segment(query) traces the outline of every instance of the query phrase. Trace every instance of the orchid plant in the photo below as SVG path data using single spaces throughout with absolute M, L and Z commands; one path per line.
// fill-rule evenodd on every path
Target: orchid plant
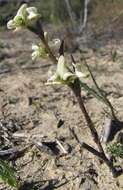
M 32 51 L 33 49 L 32 58 L 34 60 L 40 57 L 45 57 L 49 56 L 51 58 L 52 62 L 56 64 L 56 72 L 48 79 L 46 83 L 47 85 L 52 84 L 50 85 L 58 84 L 67 85 L 73 92 L 78 102 L 80 108 L 84 116 L 91 133 L 92 137 L 97 146 L 97 150 L 91 146 L 84 143 L 81 144 L 82 146 L 95 155 L 99 157 L 102 161 L 106 163 L 109 168 L 114 176 L 115 177 L 119 175 L 120 175 L 121 171 L 117 170 L 117 169 L 113 164 L 111 160 L 106 156 L 97 131 L 94 125 L 92 120 L 89 115 L 84 104 L 83 98 L 81 94 L 81 89 L 88 91 L 94 95 L 94 96 L 100 98 L 104 103 L 108 103 L 106 105 L 110 106 L 109 102 L 103 94 L 102 94 L 100 89 L 98 87 L 98 93 L 93 89 L 88 86 L 88 84 L 84 83 L 82 79 L 87 77 L 88 73 L 83 73 L 77 69 L 77 68 L 76 64 L 72 56 L 72 61 L 71 66 L 68 65 L 66 59 L 64 55 L 64 45 L 63 40 L 60 47 L 59 52 L 60 55 L 57 58 L 54 54 L 52 50 L 52 46 L 51 46 L 49 41 L 48 41 L 46 33 L 43 30 L 40 20 L 41 16 L 40 15 L 35 7 L 28 7 L 27 4 L 23 4 L 18 11 L 16 15 L 13 19 L 9 21 L 7 25 L 8 29 L 12 29 L 15 31 L 22 28 L 26 28 L 37 35 L 40 39 L 40 43 L 32 45 Z M 97 83 L 96 83 L 90 70 L 88 68 L 89 74 L 90 74 L 93 80 L 97 88 Z

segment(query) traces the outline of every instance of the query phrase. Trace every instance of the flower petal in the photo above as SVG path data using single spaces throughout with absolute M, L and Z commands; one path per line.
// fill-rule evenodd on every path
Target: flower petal
M 88 73 L 84 73 L 80 71 L 78 71 L 76 64 L 72 63 L 74 69 L 75 75 L 79 78 L 84 78 L 88 77 Z
M 59 75 L 58 77 L 57 73 L 56 73 L 53 75 L 48 79 L 46 84 L 48 85 L 51 84 L 61 84 L 62 82 L 60 80 Z
M 53 81 L 51 82 L 47 82 L 44 84 L 48 85 L 61 84 L 61 82 L 59 81 Z
M 68 72 L 69 72 L 65 64 L 65 59 L 63 55 L 61 55 L 58 60 L 57 71 L 56 71 L 58 75 L 59 75 L 62 80 L 64 75 L 64 74 Z
M 69 79 L 71 77 L 72 80 L 76 75 L 71 73 L 72 72 L 68 72 L 64 74 L 63 77 L 64 82 L 65 81 Z
M 32 50 L 36 51 L 39 50 L 39 46 L 35 44 L 32 44 Z
M 81 72 L 76 70 L 75 73 L 78 78 L 84 78 L 88 75 L 86 74 Z
M 27 10 L 26 12 L 27 6 L 27 4 L 23 4 L 18 11 L 16 15 L 16 16 L 20 16 L 24 18 L 27 16 Z
M 18 29 L 19 26 L 19 28 L 26 27 L 34 25 L 37 20 L 40 16 L 38 13 L 36 8 L 34 7 L 27 7 L 27 4 L 23 4 L 19 9 L 17 12 L 16 16 L 9 22 L 8 21 L 8 26 L 6 26 L 10 29 Z
M 13 20 L 14 20 L 15 24 L 16 27 L 20 27 L 25 26 L 25 22 L 23 18 L 20 16 L 15 16 Z
M 36 51 L 35 50 L 32 54 L 32 60 L 36 60 L 39 56 L 38 52 Z
M 28 14 L 28 19 L 31 20 L 39 17 L 39 15 L 37 9 L 34 7 L 30 7 L 26 9 L 26 10 Z
M 51 76 L 48 80 L 48 82 L 52 81 L 56 81 L 58 77 L 57 74 L 55 74 Z
M 9 20 L 11 21 L 8 21 L 7 26 L 8 29 L 15 29 L 15 24 L 13 20 Z
M 36 7 L 30 7 L 26 8 L 26 9 L 29 14 L 33 13 L 38 14 L 37 9 Z

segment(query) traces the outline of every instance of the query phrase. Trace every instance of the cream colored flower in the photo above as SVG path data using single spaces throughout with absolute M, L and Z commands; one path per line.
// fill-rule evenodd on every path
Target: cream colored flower
M 49 78 L 46 84 L 68 84 L 74 82 L 75 79 L 83 77 L 86 77 L 86 75 L 81 72 L 78 71 L 75 65 L 74 66 L 74 71 L 70 71 L 72 70 L 68 68 L 66 64 L 65 59 L 63 55 L 61 55 L 58 60 L 57 69 L 55 74 Z
M 16 20 L 17 17 L 21 17 L 24 21 L 26 19 L 27 15 L 27 10 L 26 12 L 27 7 L 27 4 L 23 4 L 17 12 L 17 13 L 14 19 Z
M 16 29 L 21 28 L 25 26 L 25 24 L 27 16 L 26 7 L 27 9 L 27 4 L 23 4 L 18 11 L 15 17 L 7 23 L 8 30 L 9 29 L 13 29 L 18 30 Z
M 32 25 L 35 24 L 36 20 L 39 19 L 40 15 L 38 13 L 36 8 L 34 7 L 27 7 L 27 4 L 23 4 L 18 11 L 15 17 L 8 22 L 7 25 L 8 29 L 14 29 L 15 31 L 24 27 L 27 27 Z
M 76 64 L 72 63 L 73 67 L 75 71 L 76 76 L 79 78 L 84 78 L 88 77 L 88 73 L 83 73 L 80 71 L 78 71 Z
M 37 19 L 40 17 L 40 13 L 39 15 L 38 12 L 36 8 L 34 7 L 30 7 L 26 9 L 27 13 L 28 13 L 28 17 L 26 17 L 30 20 Z
M 47 52 L 45 51 L 45 47 L 44 49 L 40 43 L 39 45 L 33 44 L 32 47 L 33 52 L 32 53 L 32 60 L 36 60 L 36 59 L 41 57 L 45 58 L 47 56 Z
M 8 21 L 7 26 L 8 29 L 15 29 L 16 28 L 15 24 L 13 20 L 9 20 L 11 21 Z

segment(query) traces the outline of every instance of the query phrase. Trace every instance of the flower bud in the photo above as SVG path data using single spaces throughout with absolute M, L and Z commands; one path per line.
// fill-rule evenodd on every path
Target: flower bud
M 14 29 L 15 31 L 24 27 L 26 28 L 27 27 L 35 25 L 36 21 L 40 18 L 40 15 L 38 13 L 36 8 L 34 7 L 27 7 L 27 4 L 23 4 L 18 11 L 16 15 L 12 20 L 8 21 L 7 25 L 8 29 Z
M 40 43 L 39 45 L 33 44 L 32 47 L 33 52 L 32 53 L 32 60 L 36 60 L 38 58 L 42 57 L 43 58 L 47 57 L 47 53 L 45 49 L 44 47 L 43 49 L 43 45 L 42 47 Z

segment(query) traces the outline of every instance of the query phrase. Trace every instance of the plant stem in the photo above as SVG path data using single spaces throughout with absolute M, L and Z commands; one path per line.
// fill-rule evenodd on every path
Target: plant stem
M 45 39 L 45 37 L 42 41 L 42 42 L 44 45 L 49 55 L 49 56 L 51 59 L 53 63 L 57 64 L 57 60 L 52 51 L 51 50 L 51 49 L 48 44 L 48 43 Z
M 105 155 L 106 154 L 103 154 L 98 151 L 89 145 L 84 142 L 83 143 L 82 141 L 81 146 L 93 154 L 98 157 L 103 161 L 104 161 L 104 163 L 108 166 L 114 177 L 116 177 L 121 174 L 119 173 L 121 172 L 117 171 L 117 170 L 113 165 L 112 161 L 109 160 Z
M 79 106 L 82 112 L 83 113 L 86 120 L 88 126 L 90 130 L 94 141 L 97 145 L 99 150 L 102 154 L 105 154 L 102 146 L 97 132 L 91 119 L 84 105 L 83 100 L 81 96 L 81 89 L 80 84 L 78 79 L 76 79 L 74 83 L 70 85 L 70 87 L 75 95 L 79 104 Z
M 51 49 L 48 44 L 48 43 L 45 38 L 44 33 L 43 26 L 42 28 L 42 23 L 39 21 L 38 20 L 34 27 L 30 26 L 28 26 L 28 29 L 39 37 L 44 45 L 45 49 L 46 49 L 48 54 L 49 54 L 49 56 L 52 61 L 52 62 L 56 64 L 57 62 L 57 60 Z
M 69 85 L 76 97 L 79 104 L 81 110 L 84 115 L 85 118 L 88 126 L 91 132 L 94 142 L 96 143 L 99 150 L 100 151 L 98 151 L 92 147 L 87 144 L 83 142 L 82 144 L 82 148 L 83 147 L 98 157 L 102 160 L 104 161 L 111 171 L 114 177 L 116 177 L 121 174 L 122 171 L 120 171 L 116 170 L 116 169 L 113 165 L 112 161 L 109 160 L 106 156 L 101 143 L 97 132 L 91 119 L 85 107 L 81 94 L 81 89 L 80 84 L 78 79 L 76 79 L 74 83 L 70 85 Z
M 72 90 L 76 97 L 79 104 L 81 110 L 84 115 L 85 118 L 88 126 L 91 132 L 92 138 L 93 136 L 94 141 L 97 145 L 98 149 L 98 151 L 92 147 L 85 143 L 81 143 L 82 147 L 83 147 L 101 159 L 105 162 L 110 169 L 114 177 L 116 177 L 121 174 L 121 172 L 119 173 L 113 165 L 113 164 L 106 156 L 100 141 L 98 134 L 90 117 L 87 111 L 82 98 L 81 93 L 81 88 L 79 79 L 77 79 L 73 82 L 75 83 L 71 83 L 68 85 Z M 29 30 L 36 34 L 40 38 L 46 49 L 49 54 L 49 56 L 53 62 L 54 63 L 56 64 L 57 62 L 57 60 L 51 49 L 48 44 L 47 40 L 45 39 L 44 32 L 42 26 L 40 22 L 37 22 L 36 25 L 36 27 L 28 27 Z M 93 80 L 96 86 L 99 91 L 101 96 L 102 96 L 102 100 L 104 97 L 104 99 L 107 103 L 111 109 L 113 117 L 114 115 L 113 108 L 109 101 L 107 102 L 106 96 L 105 98 L 103 95 L 103 94 L 95 81 L 95 79 Z M 90 71 L 91 75 L 92 79 L 93 79 L 93 76 L 91 72 Z

